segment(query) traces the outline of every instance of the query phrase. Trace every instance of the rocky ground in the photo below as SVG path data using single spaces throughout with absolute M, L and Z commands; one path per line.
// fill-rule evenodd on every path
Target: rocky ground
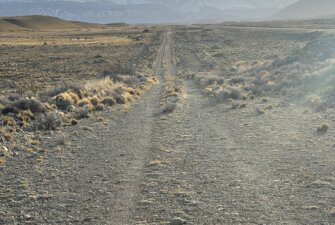
M 119 105 L 108 110 L 95 113 L 94 117 L 84 120 L 79 125 L 66 127 L 62 132 L 51 132 L 49 136 L 39 139 L 42 144 L 38 152 L 28 152 L 9 159 L 1 168 L 0 179 L 0 223 L 9 224 L 185 224 L 335 224 L 334 128 L 335 118 L 331 110 L 317 112 L 307 105 L 301 104 L 279 95 L 268 95 L 264 92 L 251 98 L 248 91 L 242 90 L 246 98 L 236 99 L 215 97 L 215 92 L 199 81 L 196 76 L 201 75 L 221 66 L 210 54 L 203 58 L 206 51 L 179 37 L 190 28 L 182 27 L 166 31 L 159 50 L 154 68 L 158 82 L 137 101 L 127 105 Z M 167 87 L 173 87 L 172 96 L 178 99 L 174 108 L 168 113 L 164 113 Z M 238 72 L 229 69 L 233 73 L 222 77 L 231 79 Z M 299 43 L 292 41 L 288 45 L 295 48 Z M 197 38 L 197 36 L 185 33 L 186 38 Z M 172 78 L 178 86 L 168 85 Z M 281 50 L 283 54 L 290 54 L 290 50 Z M 217 49 L 224 45 L 217 42 Z M 175 87 L 182 87 L 178 92 Z

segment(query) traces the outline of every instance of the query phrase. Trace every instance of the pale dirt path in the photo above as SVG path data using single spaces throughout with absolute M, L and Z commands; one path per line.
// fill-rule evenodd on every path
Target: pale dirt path
M 161 94 L 163 83 L 162 75 L 163 71 L 163 59 L 167 45 L 165 36 L 157 56 L 156 71 L 159 82 L 146 93 L 135 103 L 131 105 L 129 109 L 119 107 L 110 112 L 106 112 L 99 116 L 107 119 L 107 123 L 98 122 L 97 117 L 82 121 L 80 126 L 69 127 L 65 129 L 64 134 L 71 143 L 64 146 L 58 152 L 56 148 L 45 154 L 42 163 L 37 163 L 35 154 L 24 159 L 19 157 L 9 161 L 2 171 L 0 190 L 0 223 L 8 225 L 15 224 L 133 224 L 133 213 L 139 192 L 139 181 L 142 176 L 143 166 L 152 147 L 153 130 L 157 121 L 160 108 Z M 20 187 L 21 183 L 24 183 L 24 187 Z
M 233 110 L 224 104 L 216 104 L 214 99 L 204 96 L 196 85 L 191 81 L 185 81 L 186 98 L 173 114 L 161 117 L 161 121 L 156 128 L 153 147 L 142 184 L 141 197 L 145 202 L 141 206 L 138 218 L 142 224 L 168 224 L 170 219 L 176 216 L 183 218 L 190 224 L 328 224 L 335 224 L 334 211 L 335 169 L 334 128 L 325 135 L 319 135 L 315 132 L 317 126 L 324 122 L 320 117 L 302 107 L 291 105 L 285 107 L 279 106 L 281 99 L 270 99 L 268 103 L 261 103 L 261 100 L 254 100 L 246 109 Z M 257 115 L 255 108 L 272 104 L 275 108 L 264 115 Z M 174 50 L 170 47 L 166 57 L 172 59 Z M 173 64 L 166 68 L 175 68 Z M 185 55 L 189 60 L 192 56 Z M 175 60 L 165 60 L 171 63 Z
M 161 81 L 128 109 L 103 114 L 108 120 L 107 126 L 93 118 L 83 122 L 90 130 L 73 127 L 66 130 L 67 134 L 71 134 L 71 142 L 60 152 L 55 151 L 48 153 L 44 163 L 37 165 L 33 155 L 23 161 L 16 159 L 9 162 L 2 172 L 0 190 L 0 212 L 2 224 L 113 224 L 117 225 L 150 224 L 169 224 L 170 219 L 177 216 L 186 220 L 188 224 L 200 225 L 221 224 L 335 224 L 334 202 L 335 180 L 334 176 L 335 166 L 334 136 L 335 132 L 333 128 L 325 135 L 317 135 L 314 130 L 322 121 L 312 113 L 306 113 L 304 108 L 293 105 L 285 107 L 277 107 L 263 115 L 257 115 L 253 107 L 261 103 L 257 100 L 245 109 L 231 110 L 224 104 L 216 104 L 214 100 L 203 95 L 197 86 L 191 81 L 184 81 L 186 96 L 171 115 L 160 115 L 161 94 L 164 83 L 162 77 L 167 72 L 176 75 L 173 45 L 173 32 L 167 32 L 157 60 L 157 75 Z M 268 104 L 276 105 L 280 100 L 270 99 Z

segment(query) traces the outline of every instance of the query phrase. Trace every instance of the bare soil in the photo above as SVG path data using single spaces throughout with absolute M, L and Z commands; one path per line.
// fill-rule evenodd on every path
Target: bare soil
M 68 31 L 59 33 L 42 31 L 36 32 L 0 33 L 0 52 L 2 53 L 0 57 L 0 77 L 1 81 L 0 88 L 0 96 L 15 92 L 23 92 L 23 94 L 30 92 L 37 93 L 65 83 L 77 83 L 103 77 L 104 73 L 111 74 L 127 74 L 132 70 L 139 70 L 138 65 L 149 64 L 142 60 L 153 61 L 147 53 L 149 48 L 155 47 L 158 43 L 157 38 L 157 31 L 143 33 L 144 28 L 126 27 L 113 29 L 98 31 Z M 148 73 L 151 71 L 144 71 Z
M 191 224 L 335 224 L 335 167 L 334 135 L 335 115 L 332 111 L 316 112 L 307 105 L 290 101 L 287 96 L 262 94 L 239 101 L 237 106 L 233 101 L 221 101 L 208 93 L 196 77 L 200 74 L 202 78 L 209 73 L 227 78 L 231 78 L 241 73 L 230 68 L 240 58 L 238 54 L 245 54 L 243 72 L 248 69 L 253 60 L 275 60 L 290 53 L 292 48 L 297 48 L 309 41 L 314 34 L 301 34 L 300 40 L 292 39 L 291 31 L 285 31 L 278 39 L 289 36 L 288 48 L 282 48 L 285 41 L 276 43 L 276 58 L 272 54 L 272 50 L 250 45 L 259 55 L 253 56 L 252 52 L 234 50 L 231 46 L 250 46 L 231 37 L 221 43 L 219 39 L 205 40 L 199 35 L 206 27 L 176 27 L 165 32 L 157 57 L 154 69 L 159 82 L 134 103 L 129 106 L 118 106 L 83 121 L 80 125 L 65 128 L 62 133 L 53 132 L 42 138 L 43 147 L 36 153 L 23 153 L 9 159 L 0 171 L 0 223 L 5 224 L 169 224 L 172 218 L 178 217 Z M 172 76 L 182 83 L 184 92 L 172 114 L 161 114 L 166 78 Z M 209 42 L 217 45 L 215 55 L 220 51 L 219 60 L 214 60 L 206 47 Z M 227 33 L 241 38 L 246 29 L 227 28 Z M 252 30 L 253 37 L 263 37 L 269 30 Z M 324 123 L 329 127 L 328 132 L 317 132 L 317 128 Z M 217 28 L 212 37 L 227 34 Z M 234 55 L 223 64 L 220 60 Z M 223 49 L 230 43 L 230 53 Z M 224 71 L 231 71 L 228 76 Z

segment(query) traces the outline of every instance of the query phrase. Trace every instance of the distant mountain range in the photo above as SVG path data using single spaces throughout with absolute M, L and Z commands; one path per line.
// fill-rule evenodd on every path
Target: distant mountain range
M 133 23 L 190 23 L 210 21 L 220 22 L 226 20 L 236 20 L 263 19 L 269 17 L 296 0 L 195 0 L 87 0 L 89 1 L 78 0 L 0 0 L 0 16 L 37 15 L 45 15 L 57 17 L 68 20 L 82 21 L 104 23 L 120 22 Z
M 334 17 L 335 15 L 335 0 L 301 0 L 283 9 L 272 17 L 274 19 L 295 19 L 316 18 L 321 18 Z

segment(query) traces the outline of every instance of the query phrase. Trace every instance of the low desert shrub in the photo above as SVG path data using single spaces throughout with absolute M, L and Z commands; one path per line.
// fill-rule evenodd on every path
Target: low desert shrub
M 5 107 L 1 109 L 1 114 L 4 115 L 13 114 L 17 114 L 19 113 L 19 109 L 14 106 L 10 105 L 9 105 L 5 106 Z
M 39 113 L 43 112 L 44 108 L 44 105 L 39 101 L 35 99 L 20 99 L 12 103 L 13 106 L 21 110 L 29 110 L 33 113 Z
M 229 82 L 231 85 L 242 84 L 246 81 L 245 80 L 243 77 L 234 77 L 230 79 Z
M 34 115 L 31 111 L 32 110 L 27 110 L 25 111 L 20 111 L 18 115 L 17 114 L 17 118 L 24 124 L 27 124 L 33 120 L 35 120 L 35 116 Z
M 201 78 L 200 81 L 201 86 L 205 86 L 203 87 L 209 86 L 216 82 L 217 81 L 217 77 L 203 77 L 205 78 Z
M 126 104 L 131 100 L 125 96 L 121 95 L 118 95 L 115 99 L 118 104 Z
M 13 102 L 18 100 L 22 97 L 18 94 L 10 94 L 7 98 L 9 101 Z
M 110 96 L 119 89 L 120 89 L 121 93 L 123 93 L 124 88 L 124 84 L 119 83 L 115 83 L 111 78 L 107 77 L 108 78 L 94 80 L 86 83 L 83 87 L 82 91 L 88 96 L 94 96 L 98 95 L 102 97 L 105 97 Z
M 107 106 L 112 106 L 116 104 L 116 100 L 115 99 L 111 97 L 106 97 L 108 98 L 104 98 L 101 102 L 103 104 Z
M 94 110 L 99 111 L 101 111 L 105 109 L 105 105 L 100 103 L 99 104 L 95 106 Z
M 39 93 L 39 99 L 43 102 L 49 102 L 50 100 L 51 99 L 58 95 L 62 93 L 69 92 L 75 93 L 77 96 L 81 97 L 81 93 L 82 85 L 80 84 L 65 83 L 67 82 L 64 83 L 58 86 Z
M 47 113 L 42 113 L 37 116 L 35 124 L 35 128 L 43 130 L 53 130 L 61 126 L 62 124 L 62 118 L 60 113 L 54 112 L 45 112 Z
M 81 107 L 93 108 L 93 105 L 89 99 L 85 98 L 86 99 L 83 99 L 78 102 L 78 106 Z
M 227 101 L 228 99 L 239 100 L 243 99 L 245 97 L 241 91 L 240 89 L 233 87 L 221 87 L 221 88 L 217 90 L 213 93 L 215 97 L 221 101 Z

